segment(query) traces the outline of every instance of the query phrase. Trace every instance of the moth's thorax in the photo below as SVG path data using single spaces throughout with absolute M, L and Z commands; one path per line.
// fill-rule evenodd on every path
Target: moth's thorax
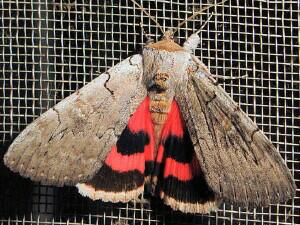
M 164 87 L 160 86 L 170 95 L 175 95 L 176 91 L 181 85 L 185 85 L 188 78 L 188 67 L 191 62 L 191 57 L 190 53 L 180 46 L 173 41 L 168 39 L 164 39 L 156 43 L 147 45 L 143 51 L 143 81 L 148 91 L 159 82 L 154 80 L 160 77 L 167 77 L 167 80 L 163 83 Z

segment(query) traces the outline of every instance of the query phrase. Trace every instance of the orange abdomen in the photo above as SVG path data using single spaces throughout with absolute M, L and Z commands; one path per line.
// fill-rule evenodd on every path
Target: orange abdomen
M 150 109 L 151 117 L 153 125 L 154 130 L 155 150 L 154 156 L 156 156 L 157 150 L 158 145 L 159 145 L 161 133 L 163 127 L 168 116 L 169 112 L 171 108 L 172 99 L 165 99 L 161 100 L 150 100 Z

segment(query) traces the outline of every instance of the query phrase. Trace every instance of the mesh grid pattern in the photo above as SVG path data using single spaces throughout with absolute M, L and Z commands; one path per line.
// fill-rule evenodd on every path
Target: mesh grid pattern
M 180 43 L 200 27 L 213 11 L 215 14 L 200 34 L 201 42 L 195 53 L 209 68 L 213 74 L 231 77 L 247 75 L 246 79 L 218 80 L 225 89 L 266 134 L 278 149 L 295 178 L 298 187 L 296 198 L 284 204 L 272 205 L 268 208 L 249 210 L 223 204 L 217 212 L 206 215 L 187 215 L 172 211 L 155 199 L 143 199 L 139 202 L 124 204 L 114 204 L 95 202 L 81 197 L 73 187 L 57 188 L 35 184 L 12 173 L 0 161 L 0 224 L 155 224 L 262 224 L 300 224 L 300 168 L 299 133 L 297 116 L 299 104 L 299 68 L 298 43 L 299 11 L 297 1 L 277 0 L 273 1 L 257 0 L 232 0 L 208 10 L 182 27 L 177 34 Z M 130 1 L 100 0 L 57 0 L 19 1 L 0 0 L 0 88 L 0 133 L 1 159 L 11 142 L 26 126 L 43 112 L 117 63 L 140 50 L 146 41 L 140 26 L 141 21 L 145 30 L 156 41 L 162 35 L 156 25 Z M 189 0 L 142 0 L 143 7 L 150 12 L 164 28 L 176 27 L 178 23 L 202 7 L 215 1 Z

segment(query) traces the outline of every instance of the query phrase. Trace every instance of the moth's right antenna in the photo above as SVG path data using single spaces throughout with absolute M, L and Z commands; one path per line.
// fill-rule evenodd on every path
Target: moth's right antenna
M 199 34 L 209 21 L 212 17 L 215 14 L 213 13 L 212 13 L 202 26 L 185 41 L 183 45 L 186 50 L 191 51 L 195 50 L 200 42 L 200 38 L 198 34 Z
M 216 4 L 212 4 L 205 7 L 196 12 L 186 19 L 180 23 L 174 31 L 173 34 L 175 34 L 179 29 L 179 28 L 189 21 L 193 19 L 197 16 L 201 14 L 205 11 L 214 6 L 223 4 L 223 3 L 227 1 L 228 0 L 223 0 L 223 1 Z
M 161 26 L 154 17 L 149 14 L 148 11 L 147 11 L 138 3 L 134 0 L 130 0 L 136 5 L 137 5 L 140 10 L 144 13 L 153 21 L 154 21 L 157 26 L 158 26 L 162 33 L 163 34 L 165 33 Z
M 202 26 L 195 32 L 195 34 L 199 34 L 202 30 L 207 24 L 210 20 L 212 17 L 213 15 L 214 17 L 214 13 L 212 13 Z

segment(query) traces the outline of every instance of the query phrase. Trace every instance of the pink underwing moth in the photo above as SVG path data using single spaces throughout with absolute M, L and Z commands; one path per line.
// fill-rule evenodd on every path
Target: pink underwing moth
M 204 64 L 191 53 L 199 44 L 200 39 L 197 33 L 190 36 L 182 46 L 174 42 L 172 30 L 167 30 L 160 41 L 146 44 L 141 54 L 131 56 L 110 69 L 44 113 L 21 132 L 11 145 L 4 157 L 4 162 L 11 170 L 42 184 L 61 186 L 75 184 L 81 194 L 95 200 L 114 202 L 126 202 L 137 199 L 146 188 L 174 210 L 179 210 L 185 213 L 207 213 L 216 209 L 223 202 L 245 207 L 257 207 L 286 201 L 295 195 L 296 186 L 292 176 L 280 155 L 271 142 L 257 126 L 218 84 Z

